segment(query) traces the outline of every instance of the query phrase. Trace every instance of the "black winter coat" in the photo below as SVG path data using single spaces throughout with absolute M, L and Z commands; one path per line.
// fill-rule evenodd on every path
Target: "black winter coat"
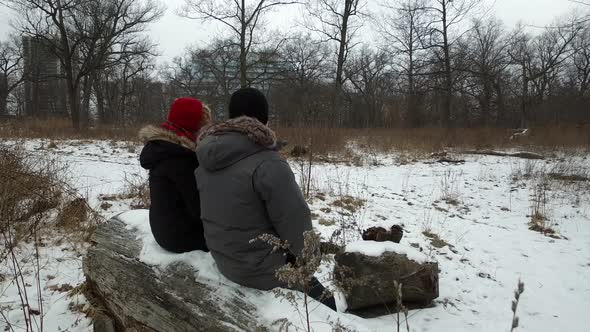
M 158 244 L 168 251 L 179 253 L 197 250 L 208 251 L 203 233 L 203 225 L 200 218 L 200 200 L 194 175 L 194 170 L 199 166 L 194 149 L 194 143 L 167 130 L 160 128 L 149 126 L 140 130 L 140 136 L 146 143 L 140 155 L 140 165 L 149 171 L 149 181 L 151 202 L 150 213 L 150 224 L 152 232 Z

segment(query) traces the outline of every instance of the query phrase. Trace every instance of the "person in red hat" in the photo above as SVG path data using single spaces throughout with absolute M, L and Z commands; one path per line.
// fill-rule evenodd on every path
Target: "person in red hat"
M 140 130 L 139 136 L 145 143 L 140 156 L 140 165 L 149 171 L 149 180 L 151 204 L 149 216 L 151 229 L 155 239 L 160 246 L 169 251 L 179 253 L 197 250 L 208 251 L 203 232 L 203 226 L 200 217 L 200 198 L 193 172 L 198 166 L 198 161 L 195 153 L 197 136 L 200 129 L 210 121 L 210 111 L 199 99 L 184 97 L 175 100 L 171 107 L 166 121 L 160 127 L 148 126 Z

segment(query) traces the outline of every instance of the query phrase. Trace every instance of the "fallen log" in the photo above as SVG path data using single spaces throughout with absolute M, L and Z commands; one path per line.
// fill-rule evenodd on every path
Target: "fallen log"
M 83 269 L 86 276 L 91 298 L 102 305 L 119 330 L 156 331 L 252 331 L 259 330 L 256 307 L 245 298 L 238 288 L 206 281 L 196 277 L 194 268 L 182 263 L 175 263 L 164 269 L 146 264 L 139 260 L 142 244 L 135 231 L 118 218 L 114 218 L 98 227 L 91 240 L 92 244 L 83 262 Z M 95 324 L 95 331 L 102 326 L 102 331 L 112 331 L 108 324 Z
M 85 289 L 87 297 L 95 307 L 97 314 L 93 315 L 95 332 L 136 331 L 160 332 L 177 331 L 265 331 L 276 330 L 277 324 L 303 330 L 305 320 L 299 315 L 305 308 L 303 293 L 294 292 L 296 304 L 277 297 L 274 292 L 256 290 L 234 284 L 219 273 L 210 254 L 197 251 L 183 254 L 174 254 L 166 252 L 156 244 L 149 229 L 148 210 L 129 211 L 99 226 L 91 239 L 91 245 L 83 261 L 83 268 L 87 281 Z M 323 250 L 335 252 L 341 271 L 362 277 L 371 272 L 370 267 L 383 267 L 374 276 L 383 278 L 389 286 L 392 280 L 401 280 L 405 299 L 426 303 L 438 295 L 438 270 L 436 263 L 421 265 L 414 261 L 407 261 L 414 256 L 395 253 L 401 257 L 370 263 L 376 259 L 367 258 L 368 268 L 362 265 L 364 258 L 357 259 L 359 270 L 342 269 L 347 263 L 347 254 L 341 246 L 324 246 Z M 338 321 L 354 330 L 366 330 L 364 320 L 336 313 L 316 302 L 310 317 L 312 330 L 322 330 L 328 322 Z M 356 308 L 368 297 L 360 291 L 358 299 L 347 297 L 350 301 L 349 308 Z M 368 309 L 365 316 L 378 316 L 391 312 Z M 393 266 L 402 274 L 399 279 L 390 273 Z M 430 287 L 426 293 L 419 291 L 420 287 Z M 339 302 L 338 308 L 343 310 L 347 304 Z M 422 266 L 429 270 L 423 271 L 415 266 Z M 378 244 L 388 246 L 387 241 Z M 388 293 L 382 299 L 388 300 Z M 395 255 L 387 252 L 384 256 Z
M 347 245 L 345 252 L 335 255 L 335 278 L 340 289 L 344 292 L 349 312 L 361 311 L 366 313 L 380 312 L 379 307 L 393 313 L 399 300 L 395 285 L 397 283 L 402 285 L 402 302 L 413 308 L 420 307 L 427 307 L 439 295 L 438 280 L 438 264 L 429 260 L 421 253 L 413 248 L 390 242 L 361 241 Z
M 461 154 L 484 155 L 497 156 L 512 157 L 519 158 L 537 160 L 541 160 L 546 158 L 542 155 L 531 152 L 520 152 L 510 153 L 491 150 L 469 150 L 465 151 L 458 152 Z
M 443 158 L 437 160 L 438 163 L 442 163 L 459 164 L 464 164 L 465 162 L 465 160 L 461 159 Z

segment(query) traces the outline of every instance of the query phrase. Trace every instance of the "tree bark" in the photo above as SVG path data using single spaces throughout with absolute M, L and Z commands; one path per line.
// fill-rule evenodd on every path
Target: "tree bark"
M 3 115 L 4 117 L 7 113 L 7 96 L 5 93 L 1 92 L 0 93 L 0 119 Z
M 104 93 L 101 86 L 100 79 L 96 79 L 94 83 L 94 89 L 96 97 L 97 116 L 99 124 L 105 124 L 108 122 L 106 121 L 105 106 Z
M 245 12 L 246 11 L 245 4 L 245 0 L 241 0 L 241 20 L 240 43 L 240 84 L 242 88 L 248 87 L 247 74 L 247 60 L 246 39 L 246 28 L 247 30 Z
M 114 319 L 119 330 L 134 328 L 141 331 L 255 331 L 261 327 L 257 324 L 256 307 L 244 298 L 239 289 L 198 278 L 193 269 L 181 263 L 173 264 L 164 270 L 141 262 L 138 257 L 142 248 L 142 242 L 137 237 L 136 231 L 127 229 L 125 224 L 115 217 L 108 222 L 100 225 L 91 239 L 92 245 L 83 261 L 83 267 L 90 290 L 89 296 L 94 302 L 102 304 L 110 317 Z
M 354 0 L 345 0 L 345 6 L 342 17 L 342 26 L 340 32 L 340 39 L 338 55 L 336 77 L 335 84 L 337 92 L 341 90 L 343 82 L 343 76 L 344 64 L 346 56 L 346 49 L 348 42 L 348 23 L 350 16 Z
M 82 106 L 81 111 L 82 109 L 81 116 L 81 127 L 86 130 L 90 124 L 90 103 L 92 88 L 94 80 L 93 75 L 89 75 L 84 78 L 83 87 Z
M 81 125 L 80 112 L 80 97 L 78 93 L 78 88 L 75 86 L 72 87 L 69 83 L 68 85 L 70 86 L 68 90 L 69 111 L 70 111 L 72 123 L 74 130 L 80 130 L 81 128 L 80 123 Z
M 521 109 L 521 113 L 520 128 L 527 128 L 528 124 L 527 107 L 529 95 L 528 88 L 529 80 L 527 76 L 526 64 L 523 59 L 522 68 L 522 84 Z
M 441 126 L 448 128 L 450 125 L 451 116 L 452 96 L 452 71 L 450 59 L 450 47 L 448 39 L 447 9 L 447 2 L 443 0 L 442 5 L 442 14 L 443 36 L 444 67 L 444 91 L 443 104 L 441 118 Z

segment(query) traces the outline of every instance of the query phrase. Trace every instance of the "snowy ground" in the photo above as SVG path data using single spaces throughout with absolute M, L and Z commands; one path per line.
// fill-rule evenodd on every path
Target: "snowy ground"
M 590 158 L 587 152 L 554 153 L 545 161 L 487 156 L 456 156 L 466 160 L 463 164 L 436 163 L 435 159 L 406 162 L 398 154 L 371 156 L 369 164 L 379 166 L 313 165 L 310 204 L 314 214 L 314 225 L 326 239 L 346 226 L 334 240 L 358 241 L 358 233 L 353 229 L 402 224 L 405 230 L 402 244 L 416 248 L 440 263 L 440 295 L 433 308 L 410 311 L 408 319 L 411 331 L 509 331 L 512 317 L 510 305 L 519 278 L 526 284 L 519 306 L 520 331 L 581 331 L 590 326 L 590 317 L 585 314 L 590 301 L 590 181 L 541 180 L 549 173 L 590 174 Z M 57 157 L 70 165 L 71 182 L 106 219 L 129 209 L 130 200 L 104 202 L 99 196 L 118 194 L 125 190 L 126 183 L 147 175 L 138 165 L 137 157 L 140 147 L 121 142 L 95 141 L 75 141 L 57 142 L 57 148 L 47 149 L 48 141 L 34 140 L 25 143 L 26 149 L 35 153 Z M 39 276 L 43 301 L 45 331 L 91 331 L 90 321 L 82 313 L 88 304 L 76 289 L 84 282 L 81 267 L 82 249 L 66 241 L 40 248 L 42 270 Z M 357 331 L 391 331 L 397 329 L 394 315 L 365 320 L 345 313 L 333 314 L 316 305 L 312 314 L 314 331 L 331 331 L 329 323 L 337 321 Z M 2 263 L 0 267 L 0 310 L 7 318 L 0 317 L 0 330 L 5 330 L 6 318 L 17 332 L 23 326 L 19 295 L 15 289 L 10 265 Z M 252 298 L 260 304 L 269 321 L 288 317 L 296 327 L 303 327 L 296 307 L 274 298 L 271 293 L 251 292 Z M 559 238 L 549 237 L 529 229 L 530 213 L 540 183 L 545 183 L 546 204 L 544 212 Z M 25 275 L 29 297 L 33 299 L 38 295 L 35 272 Z M 209 265 L 214 272 L 214 266 L 207 256 L 192 253 L 183 256 Z M 31 266 L 32 248 L 22 245 L 23 267 Z M 145 250 L 157 251 L 146 234 Z M 160 252 L 154 255 L 168 261 L 175 258 Z M 297 174 L 302 167 L 293 161 L 293 168 Z M 320 277 L 328 277 L 325 268 Z

